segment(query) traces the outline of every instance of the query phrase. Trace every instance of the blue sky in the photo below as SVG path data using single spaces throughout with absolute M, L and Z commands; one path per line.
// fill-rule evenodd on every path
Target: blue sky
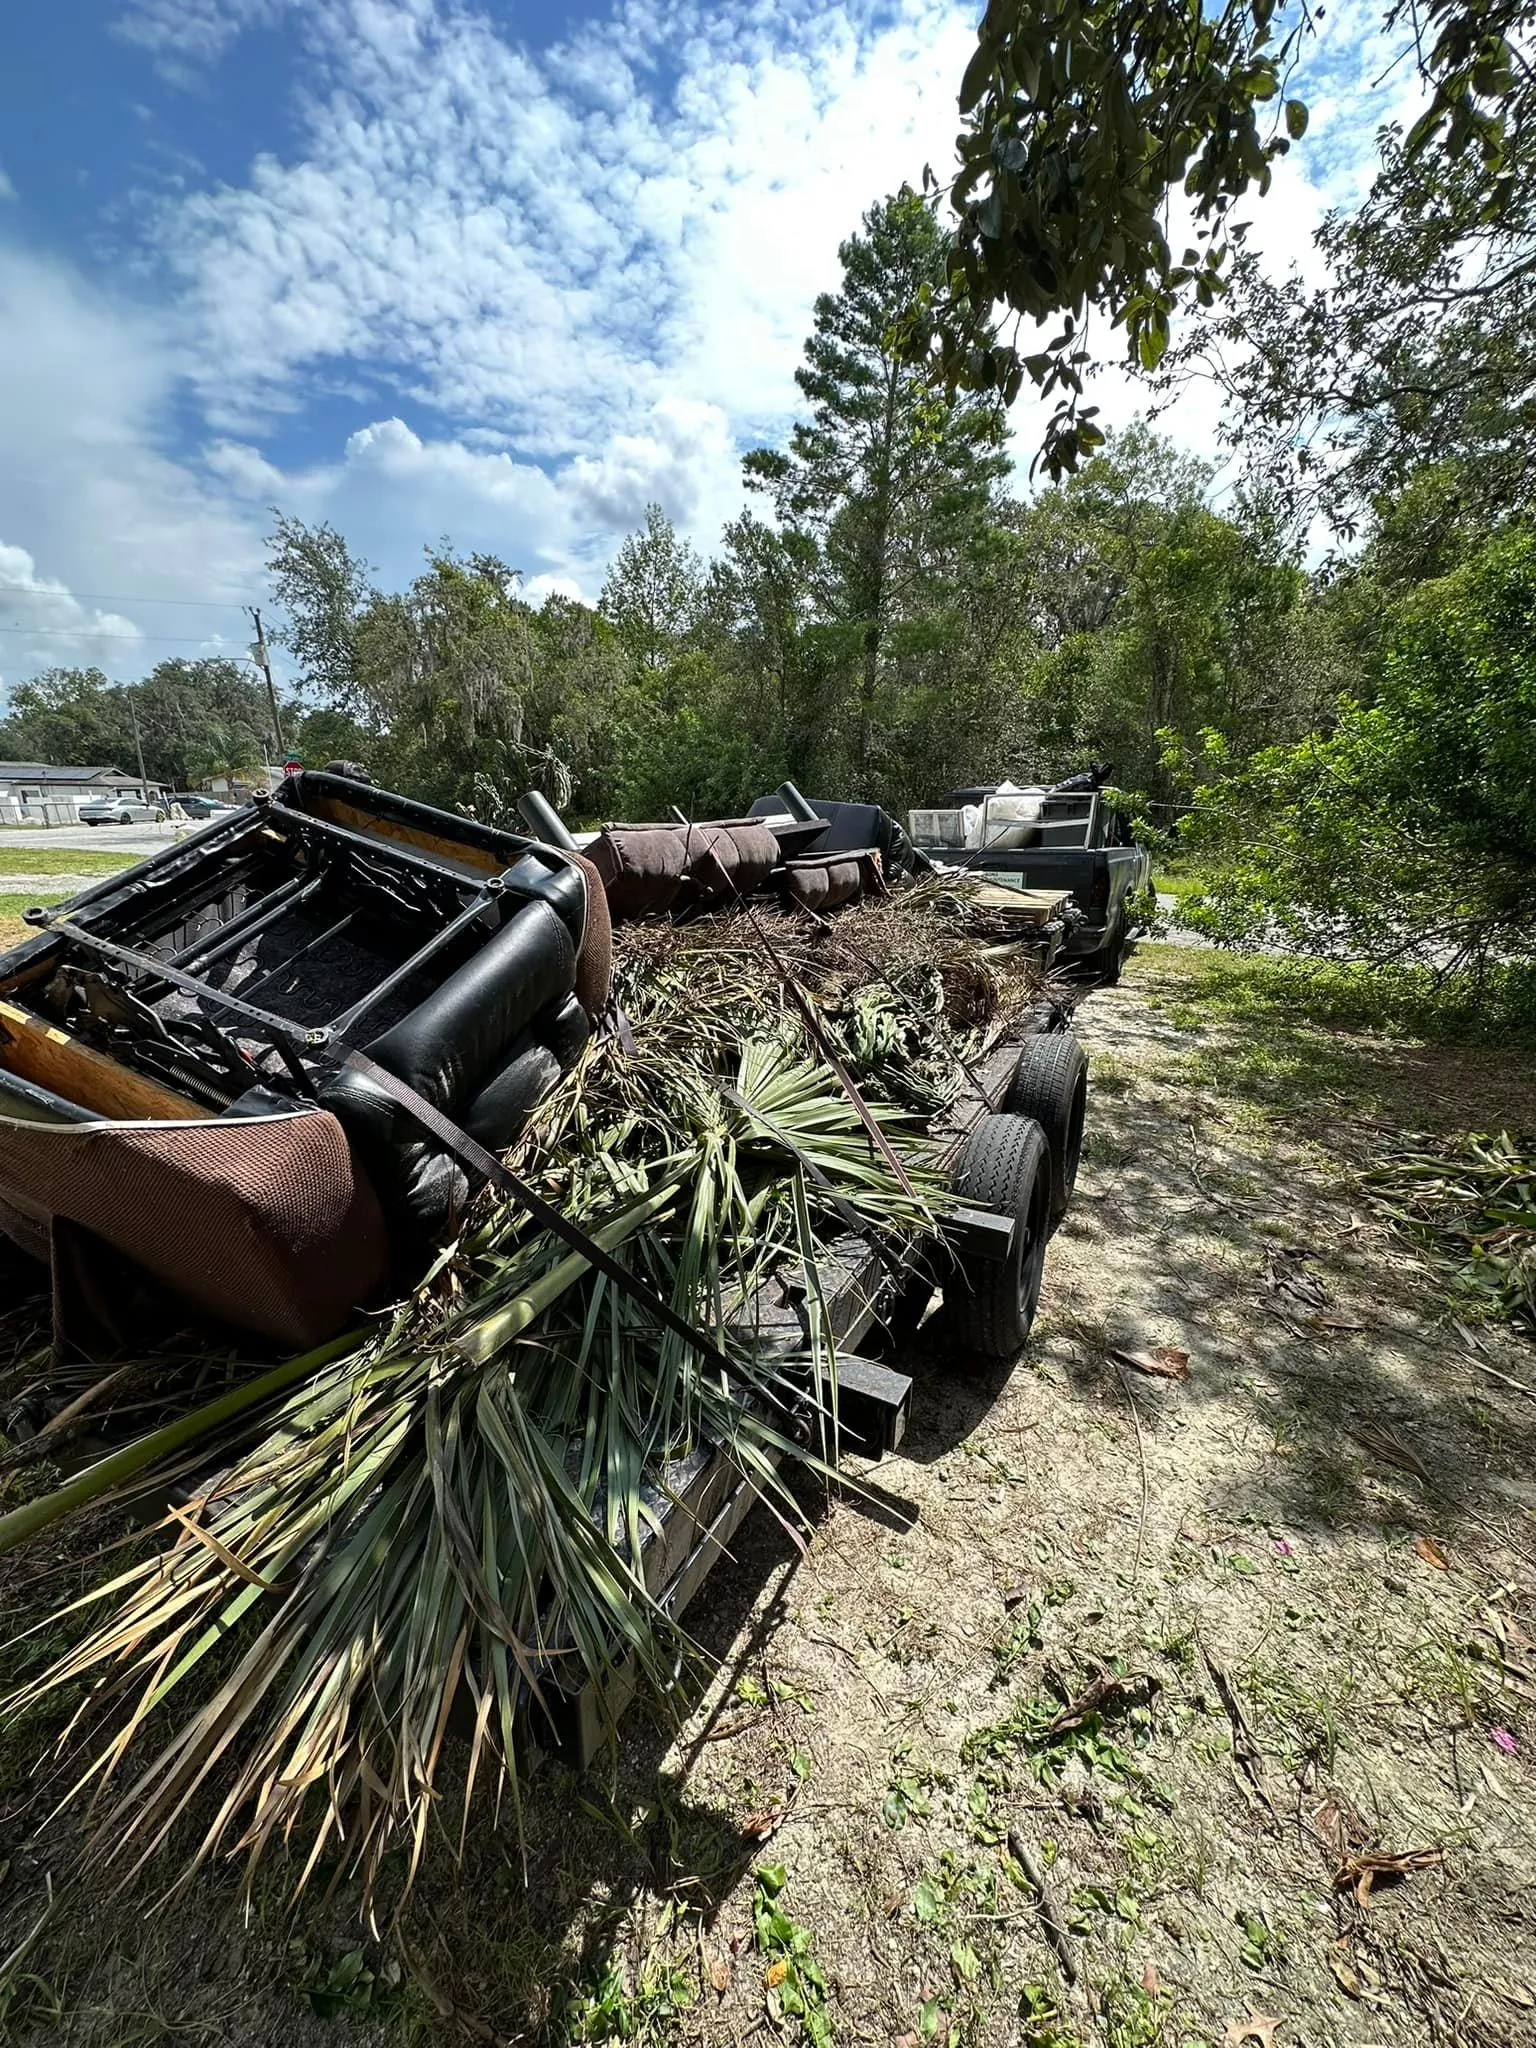
M 59 0 L 12 10 L 0 99 L 0 690 L 51 662 L 89 662 L 130 677 L 164 654 L 245 650 L 242 603 L 262 600 L 270 507 L 339 524 L 389 584 L 406 580 L 437 537 L 496 552 L 525 572 L 530 590 L 596 594 L 610 553 L 653 497 L 707 550 L 741 503 L 740 452 L 786 433 L 796 396 L 792 378 L 816 293 L 837 283 L 836 247 L 872 200 L 949 159 L 975 8 L 934 0 L 572 0 Z M 1377 123 L 1400 109 L 1404 79 L 1375 83 L 1385 65 L 1366 0 L 1333 8 L 1303 73 L 1313 130 L 1255 214 L 1256 236 L 1277 263 L 1303 259 L 1322 208 L 1359 192 Z M 1210 407 L 1196 393 L 1166 425 L 1192 447 L 1214 447 Z M 1111 374 L 1100 399 L 1112 423 L 1135 416 L 1136 390 Z M 1017 422 L 1022 454 L 1035 421 L 1026 407 Z

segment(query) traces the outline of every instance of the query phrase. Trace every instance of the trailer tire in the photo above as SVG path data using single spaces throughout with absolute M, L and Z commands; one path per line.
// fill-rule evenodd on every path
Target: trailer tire
M 966 1139 L 957 1164 L 954 1187 L 960 1197 L 1017 1219 L 1012 1246 L 1006 1260 L 975 1258 L 957 1269 L 945 1291 L 950 1325 L 958 1344 L 989 1361 L 1013 1359 L 1028 1337 L 1037 1305 L 1050 1226 L 1051 1166 L 1046 1136 L 1035 1120 L 1007 1113 L 981 1117 Z
M 1025 1040 L 1003 1107 L 1008 1114 L 1032 1118 L 1040 1125 L 1049 1147 L 1051 1187 L 1051 1229 L 1058 1227 L 1068 1209 L 1077 1176 L 1085 1125 L 1088 1065 L 1080 1042 L 1070 1030 L 1036 1034 Z

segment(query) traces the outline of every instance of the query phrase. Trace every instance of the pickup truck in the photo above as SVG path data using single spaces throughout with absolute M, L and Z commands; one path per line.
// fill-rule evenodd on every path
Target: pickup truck
M 1150 854 L 1133 840 L 1130 820 L 1107 801 L 1105 791 L 1088 775 L 1049 787 L 1011 784 L 952 791 L 939 807 L 911 810 L 908 830 L 915 849 L 938 867 L 968 871 L 992 884 L 1029 890 L 1070 892 L 1076 908 L 1060 952 L 1064 962 L 1087 969 L 1106 985 L 1117 981 L 1144 911 L 1151 874 Z

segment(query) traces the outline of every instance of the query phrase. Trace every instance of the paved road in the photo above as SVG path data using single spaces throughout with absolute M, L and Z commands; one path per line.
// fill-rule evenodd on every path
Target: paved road
M 25 827 L 0 829 L 0 849 L 56 849 L 133 852 L 142 857 L 192 831 L 192 825 L 142 823 L 129 825 L 76 826 L 52 828 Z

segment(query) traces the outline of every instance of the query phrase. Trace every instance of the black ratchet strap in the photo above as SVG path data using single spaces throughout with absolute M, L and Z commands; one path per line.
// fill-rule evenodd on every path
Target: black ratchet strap
M 348 1051 L 344 1064 L 403 1109 L 465 1166 L 529 1212 L 537 1222 L 560 1239 L 629 1296 L 651 1311 L 665 1326 L 735 1382 L 747 1379 L 743 1367 L 653 1288 L 414 1089 L 359 1050 Z M 783 1418 L 791 1416 L 790 1403 L 755 1380 L 749 1382 L 752 1391 L 775 1407 Z

